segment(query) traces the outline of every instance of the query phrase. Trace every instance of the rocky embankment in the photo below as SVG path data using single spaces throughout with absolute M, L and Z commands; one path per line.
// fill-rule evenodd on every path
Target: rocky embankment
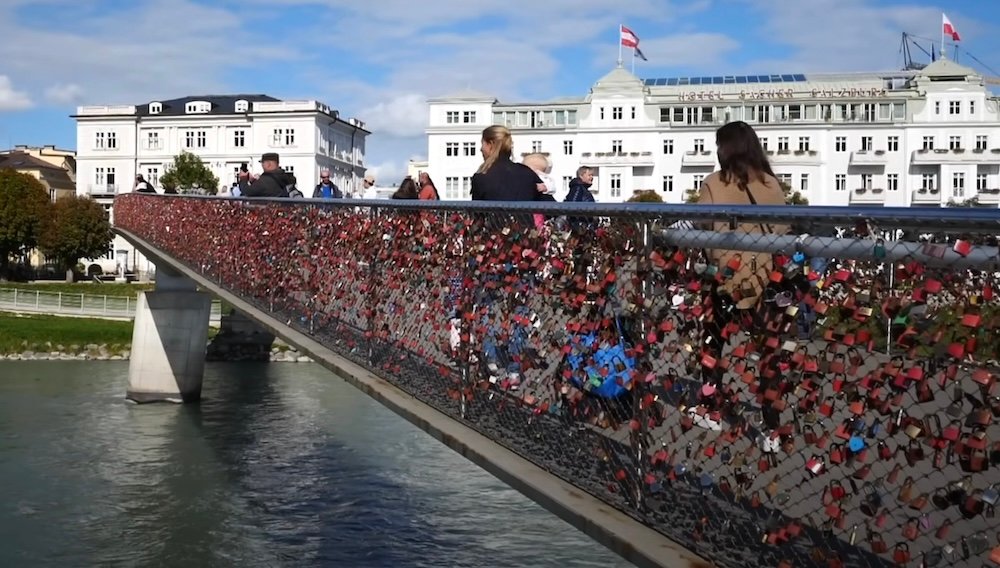
M 21 351 L 16 353 L 0 354 L 0 360 L 39 361 L 81 361 L 85 360 L 102 361 L 122 361 L 130 359 L 130 350 L 102 344 L 74 345 L 69 346 L 46 344 Z M 213 351 L 209 348 L 206 354 L 206 361 L 248 361 L 252 360 L 278 362 L 311 362 L 311 359 L 301 354 L 293 347 L 277 342 L 269 350 L 265 350 L 266 356 L 262 356 L 257 346 L 247 349 L 242 349 L 238 346 L 230 346 L 226 349 Z

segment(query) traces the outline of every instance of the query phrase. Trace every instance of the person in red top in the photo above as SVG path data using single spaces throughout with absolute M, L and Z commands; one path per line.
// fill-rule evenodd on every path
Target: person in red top
M 419 172 L 418 177 L 418 185 L 420 189 L 417 197 L 421 200 L 440 200 L 439 195 L 433 182 L 426 172 Z

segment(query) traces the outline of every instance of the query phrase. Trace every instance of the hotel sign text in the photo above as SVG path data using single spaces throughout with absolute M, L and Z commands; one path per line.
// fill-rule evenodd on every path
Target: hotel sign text
M 872 88 L 843 88 L 839 89 L 813 89 L 806 93 L 797 93 L 792 89 L 743 90 L 738 93 L 725 93 L 721 91 L 710 90 L 685 92 L 678 95 L 678 99 L 682 101 L 721 101 L 727 98 L 735 96 L 742 100 L 786 99 L 799 98 L 865 98 L 884 97 L 888 96 L 888 91 L 884 89 Z

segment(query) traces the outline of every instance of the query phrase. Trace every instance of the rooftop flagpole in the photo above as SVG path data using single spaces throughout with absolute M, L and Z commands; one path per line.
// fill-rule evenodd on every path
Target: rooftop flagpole
M 635 73 L 636 53 L 636 48 L 632 48 L 631 65 L 631 72 L 634 76 Z
M 619 31 L 617 39 L 618 45 L 618 53 L 617 66 L 622 68 L 623 64 L 623 47 L 622 36 L 623 32 L 622 25 L 621 23 L 619 26 Z

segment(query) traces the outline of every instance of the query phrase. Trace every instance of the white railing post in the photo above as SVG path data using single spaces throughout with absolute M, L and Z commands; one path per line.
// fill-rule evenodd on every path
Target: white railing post
M 35 307 L 36 311 L 40 310 L 40 292 L 37 290 L 35 290 Z
M 124 300 L 126 300 L 125 309 L 126 317 L 130 317 L 130 299 L 127 295 Z
M 106 317 L 108 314 L 108 296 L 104 294 L 103 299 L 103 312 Z
M 62 292 L 58 292 L 58 308 L 61 312 L 63 303 L 62 300 L 63 293 Z
M 84 313 L 84 301 L 85 299 L 84 294 L 80 293 L 80 313 Z
M 16 309 L 17 307 L 18 291 L 16 288 L 14 289 L 13 300 L 14 308 Z

